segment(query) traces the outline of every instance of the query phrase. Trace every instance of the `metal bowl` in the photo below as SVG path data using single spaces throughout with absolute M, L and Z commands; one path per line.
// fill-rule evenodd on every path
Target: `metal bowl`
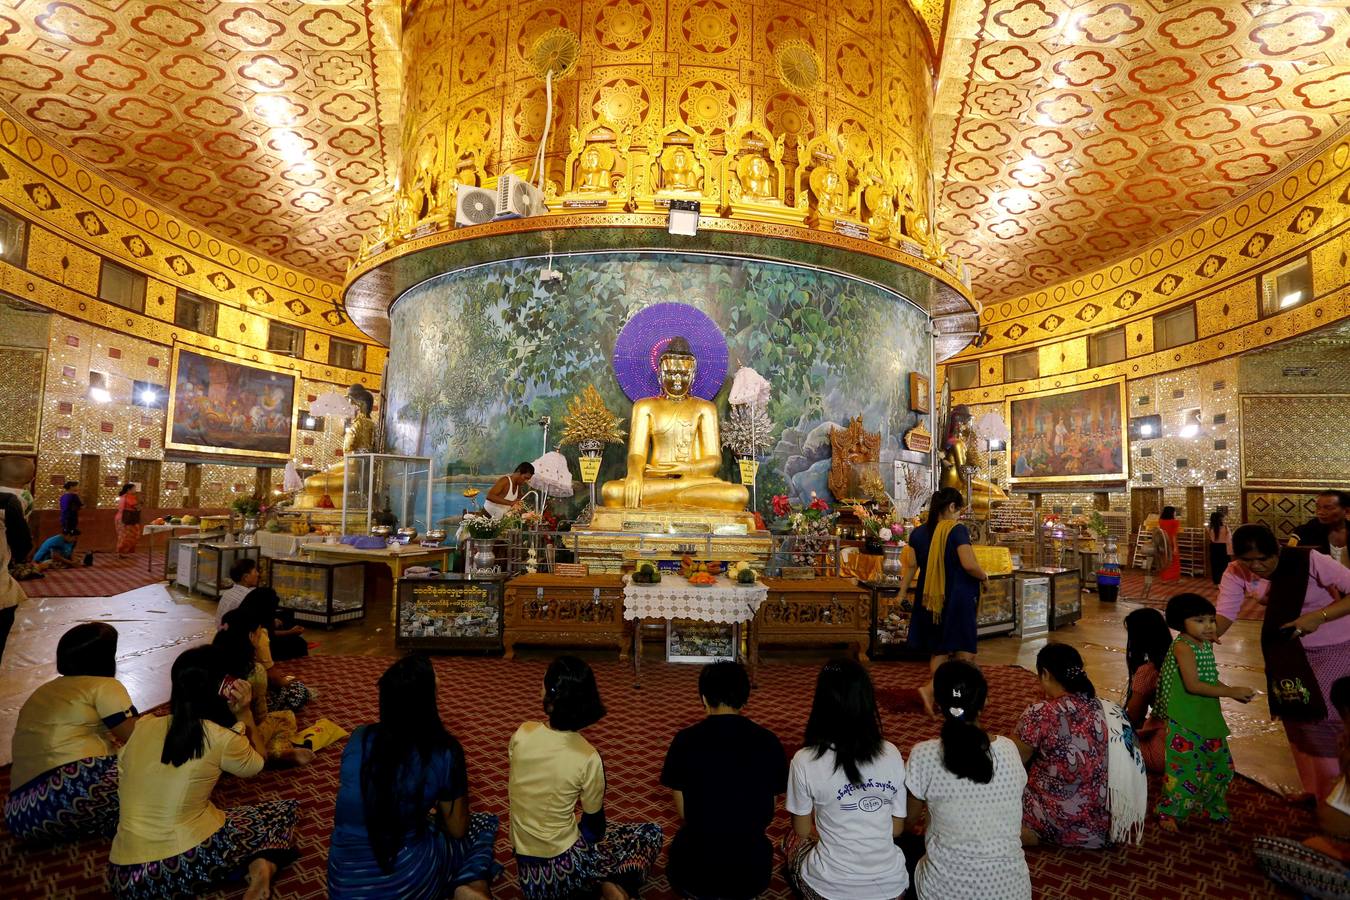
M 412 527 L 402 527 L 397 530 L 397 536 L 402 542 L 407 543 L 416 540 L 418 533 L 416 528 Z
M 426 532 L 423 536 L 423 542 L 432 542 L 439 544 L 445 540 L 447 532 L 441 529 L 433 529 Z
M 391 527 L 386 525 L 378 525 L 370 527 L 370 536 L 387 537 L 392 533 Z

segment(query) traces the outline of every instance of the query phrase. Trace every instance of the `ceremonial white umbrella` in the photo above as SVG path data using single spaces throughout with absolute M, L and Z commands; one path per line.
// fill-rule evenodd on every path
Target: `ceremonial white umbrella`
M 354 414 L 354 406 L 344 393 L 329 391 L 320 395 L 314 403 L 309 406 L 308 412 L 314 416 L 332 416 L 349 417 Z
M 742 367 L 735 373 L 728 399 L 729 404 L 750 404 L 754 406 L 765 406 L 769 400 L 771 388 L 770 383 L 752 368 Z
M 573 481 L 566 457 L 559 451 L 549 451 L 533 462 L 535 472 L 528 483 L 540 493 L 539 510 L 541 514 L 548 496 L 569 497 L 573 495 Z

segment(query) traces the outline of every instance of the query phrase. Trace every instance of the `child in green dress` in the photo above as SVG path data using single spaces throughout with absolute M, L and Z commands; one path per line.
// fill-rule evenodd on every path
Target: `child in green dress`
M 1159 680 L 1158 695 L 1159 714 L 1167 721 L 1163 793 L 1156 807 L 1163 829 L 1176 832 L 1178 821 L 1198 814 L 1220 823 L 1230 819 L 1225 796 L 1233 777 L 1232 759 L 1226 738 L 1229 733 L 1218 698 L 1230 697 L 1246 704 L 1257 692 L 1249 687 L 1224 685 L 1219 679 L 1212 646 L 1217 636 L 1214 605 L 1198 594 L 1184 593 L 1170 598 L 1166 612 L 1167 625 L 1179 633 L 1165 657 Z

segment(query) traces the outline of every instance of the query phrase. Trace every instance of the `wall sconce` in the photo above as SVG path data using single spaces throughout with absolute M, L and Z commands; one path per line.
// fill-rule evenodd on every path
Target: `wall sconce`
M 701 205 L 700 201 L 694 200 L 671 200 L 669 207 L 668 233 L 672 235 L 694 236 L 697 234 Z

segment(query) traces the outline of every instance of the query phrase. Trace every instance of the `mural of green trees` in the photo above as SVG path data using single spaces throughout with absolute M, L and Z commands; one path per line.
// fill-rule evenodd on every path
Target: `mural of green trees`
M 543 452 L 540 416 L 554 417 L 548 444 L 556 444 L 567 399 L 593 382 L 610 408 L 625 418 L 632 406 L 613 377 L 609 356 L 619 332 L 631 315 L 654 302 L 679 301 L 698 307 L 721 326 L 731 354 L 727 382 L 717 400 L 725 416 L 730 376 L 741 365 L 754 367 L 774 385 L 769 413 L 778 430 L 774 450 L 762 460 L 759 485 L 761 507 L 774 492 L 827 495 L 828 427 L 862 413 L 866 427 L 884 434 L 883 462 L 899 448 L 900 436 L 917 421 L 909 409 L 908 372 L 928 372 L 927 316 L 898 296 L 874 286 L 821 271 L 752 260 L 666 253 L 601 253 L 557 259 L 562 282 L 539 283 L 539 261 L 509 261 L 444 275 L 411 288 L 391 311 L 391 348 L 385 386 L 389 451 L 433 456 L 438 472 L 499 474 Z M 622 450 L 608 449 L 601 480 L 622 475 Z M 721 477 L 735 481 L 735 468 L 729 456 Z

